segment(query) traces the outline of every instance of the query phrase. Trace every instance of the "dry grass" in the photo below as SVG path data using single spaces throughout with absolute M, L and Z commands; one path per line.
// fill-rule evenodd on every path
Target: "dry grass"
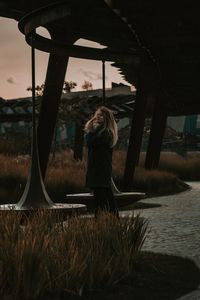
M 96 300 L 127 299 L 150 300 L 161 299 L 165 300 L 176 299 L 195 289 L 199 285 L 200 272 L 194 263 L 188 259 L 156 253 L 141 252 L 146 233 L 147 223 L 138 216 L 134 218 L 120 220 L 109 214 L 103 214 L 97 219 L 70 217 L 64 224 L 60 222 L 55 223 L 55 218 L 58 222 L 58 216 L 49 211 L 38 211 L 29 218 L 25 219 L 26 223 L 21 223 L 21 215 L 13 211 L 8 212 L 0 212 L 0 299 L 5 300 L 15 300 L 22 299 L 26 300 L 43 299 L 59 300 L 64 299 L 85 299 Z
M 175 174 L 173 167 L 173 162 L 176 169 L 176 160 L 173 160 L 173 156 L 169 156 L 169 163 L 171 157 L 172 161 L 171 166 L 172 166 L 171 170 L 166 168 L 155 170 L 145 170 L 143 166 L 144 166 L 144 161 L 145 157 L 142 153 L 140 161 L 139 167 L 136 167 L 135 173 L 134 177 L 133 188 L 137 190 L 152 194 L 159 194 L 157 195 L 176 193 L 184 190 L 188 188 L 188 186 L 178 178 L 178 174 Z M 114 154 L 113 165 L 113 169 L 115 176 L 115 181 L 117 182 L 118 186 L 122 186 L 122 181 L 123 175 L 126 156 L 124 151 L 116 151 Z M 166 167 L 168 163 L 166 160 Z M 199 161 L 200 163 L 200 158 Z
M 53 294 L 59 291 L 64 291 L 70 294 L 82 295 L 86 292 L 104 288 L 111 286 L 130 276 L 134 270 L 134 266 L 140 253 L 145 237 L 147 226 L 146 222 L 138 216 L 121 220 L 107 213 L 102 213 L 97 219 L 81 218 L 74 217 L 69 219 L 64 223 L 58 223 L 55 226 L 55 217 L 58 222 L 58 217 L 47 211 L 43 211 L 35 212 L 32 218 L 27 219 L 25 227 L 21 225 L 21 216 L 13 211 L 7 212 L 0 212 L 0 272 L 1 298 L 8 296 L 12 299 L 34 299 L 48 292 Z
M 9 156 L 1 154 L 0 157 L 0 203 L 15 203 L 19 198 L 22 193 L 24 187 L 26 182 L 26 178 L 28 174 L 29 162 L 29 158 L 26 156 L 16 156 L 18 157 Z
M 196 153 L 198 154 L 191 154 L 186 158 L 182 158 L 181 156 L 177 155 L 162 155 L 161 158 L 159 166 L 160 171 L 161 170 L 165 170 L 169 172 L 171 172 L 175 174 L 180 178 L 184 180 L 191 181 L 196 181 L 200 180 L 200 171 L 199 173 L 200 167 L 200 154 Z
M 159 170 L 148 171 L 141 167 L 136 168 L 135 176 L 133 185 L 133 189 L 149 193 L 160 194 L 165 194 L 179 192 L 187 188 L 185 184 L 178 179 L 178 175 L 183 178 L 182 174 L 186 175 L 185 171 L 191 179 L 190 173 L 197 178 L 199 175 L 199 158 L 191 158 L 183 162 L 173 158 L 165 158 L 161 158 L 161 165 Z M 86 192 L 85 183 L 85 175 L 86 169 L 85 164 L 86 156 L 83 161 L 77 161 L 73 159 L 73 153 L 70 151 L 64 151 L 61 153 L 57 153 L 55 159 L 50 161 L 45 181 L 48 193 L 53 200 L 57 202 L 64 202 L 66 193 Z M 23 192 L 29 168 L 29 156 L 8 156 L 1 154 L 0 157 L 0 203 L 14 203 L 18 201 Z M 122 187 L 125 158 L 125 152 L 121 151 L 115 151 L 113 159 L 113 172 L 115 181 L 120 190 Z M 178 165 L 180 170 L 178 171 Z
M 190 152 L 185 158 L 175 153 L 161 153 L 159 167 L 158 169 L 161 171 L 165 171 L 174 174 L 180 178 L 180 179 L 188 181 L 196 181 L 200 180 L 200 174 L 199 170 L 200 166 L 200 153 L 198 152 Z M 140 166 L 143 167 L 144 165 L 145 158 L 145 154 L 143 152 L 141 155 L 140 162 Z
M 183 191 L 187 189 L 188 187 L 189 186 L 182 181 L 174 174 L 166 171 L 156 170 L 146 170 L 143 168 L 137 168 L 136 171 L 134 182 L 134 184 L 137 188 L 138 189 L 150 194 L 158 194 L 156 195 L 170 194 Z
M 85 172 L 86 174 L 85 160 L 79 161 L 74 160 L 72 151 L 65 151 L 57 154 L 55 160 L 50 161 L 45 180 L 46 185 L 49 193 L 53 199 L 57 199 L 57 201 L 64 199 L 67 193 L 84 192 L 85 190 Z

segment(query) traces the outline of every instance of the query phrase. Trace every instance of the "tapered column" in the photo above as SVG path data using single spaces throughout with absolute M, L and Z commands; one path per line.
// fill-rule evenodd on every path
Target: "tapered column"
M 140 80 L 137 90 L 136 95 L 135 105 L 133 114 L 130 134 L 129 143 L 127 153 L 124 176 L 123 189 L 126 190 L 133 186 L 133 179 L 136 165 L 138 164 L 139 159 L 143 133 L 145 120 L 145 111 L 147 100 L 147 94 L 144 88 L 142 80 Z
M 41 176 L 39 160 L 38 155 L 37 136 L 36 129 L 36 124 L 35 101 L 35 50 L 32 45 L 31 51 L 32 69 L 32 143 L 31 160 L 31 164 L 27 181 L 23 194 L 19 201 L 14 208 L 17 210 L 25 210 L 43 208 L 52 207 L 53 203 L 49 197 L 47 193 Z M 34 39 L 35 32 L 32 32 L 32 39 Z
M 39 118 L 38 131 L 38 146 L 39 158 L 42 176 L 44 179 L 45 175 L 52 141 L 54 135 L 54 131 L 56 123 L 59 105 L 62 92 L 63 85 L 68 61 L 68 57 L 59 56 L 55 54 L 50 54 L 48 65 L 44 90 L 44 94 L 43 94 L 41 110 Z
M 148 145 L 145 162 L 145 168 L 148 169 L 152 169 L 157 168 L 159 163 L 163 137 L 165 132 L 167 117 L 167 112 L 162 109 L 161 105 L 159 100 L 157 100 L 155 106 L 154 111 L 152 119 L 151 130 Z

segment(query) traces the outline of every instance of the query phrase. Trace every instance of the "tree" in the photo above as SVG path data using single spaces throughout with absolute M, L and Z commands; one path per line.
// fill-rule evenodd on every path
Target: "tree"
M 85 80 L 82 86 L 83 89 L 87 91 L 89 90 L 93 90 L 93 86 L 91 82 L 89 81 L 87 81 Z
M 69 92 L 77 86 L 77 83 L 72 81 L 64 81 L 63 87 L 63 91 L 64 93 Z M 35 87 L 36 95 L 37 96 L 42 96 L 44 91 L 44 83 L 40 85 L 38 85 Z M 25 90 L 30 91 L 32 91 L 32 87 L 30 86 Z
M 35 88 L 36 96 L 42 96 L 44 91 L 44 83 L 40 85 L 37 85 Z M 26 90 L 28 91 L 32 91 L 32 87 L 30 85 Z
M 72 92 L 70 91 L 75 88 L 77 85 L 78 84 L 72 81 L 64 81 L 63 90 L 64 93 L 68 92 Z

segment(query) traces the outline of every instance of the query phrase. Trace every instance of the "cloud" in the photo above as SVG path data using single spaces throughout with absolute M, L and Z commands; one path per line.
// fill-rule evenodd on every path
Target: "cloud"
M 15 79 L 11 76 L 7 79 L 7 82 L 11 84 L 15 84 L 16 83 Z
M 92 71 L 88 71 L 81 68 L 78 70 L 87 78 L 85 79 L 94 80 L 102 80 L 102 74 L 93 72 Z M 107 80 L 107 77 L 106 78 Z

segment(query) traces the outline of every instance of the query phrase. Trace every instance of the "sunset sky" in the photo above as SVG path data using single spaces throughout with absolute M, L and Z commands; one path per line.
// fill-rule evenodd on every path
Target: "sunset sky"
M 26 43 L 23 35 L 18 29 L 16 21 L 5 18 L 0 18 L 0 97 L 7 99 L 11 99 L 30 96 L 30 92 L 26 91 L 27 87 L 31 85 L 31 51 L 30 46 Z M 80 90 L 85 79 L 93 83 L 93 89 L 100 88 L 102 87 L 102 66 L 101 62 L 89 60 L 70 58 L 66 75 L 66 80 L 71 80 L 76 82 L 77 84 L 75 91 Z M 36 84 L 41 84 L 45 81 L 45 77 L 49 55 L 40 51 L 36 51 Z M 106 88 L 111 87 L 111 82 L 122 83 L 127 84 L 118 72 L 116 68 L 112 67 L 110 63 L 106 62 Z M 100 47 L 100 45 L 96 43 L 82 40 L 78 44 L 93 47 Z M 45 36 L 45 30 L 39 31 Z

